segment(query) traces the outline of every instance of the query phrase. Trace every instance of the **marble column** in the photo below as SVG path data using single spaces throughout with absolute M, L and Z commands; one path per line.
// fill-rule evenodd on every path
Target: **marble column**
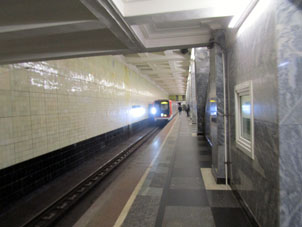
M 223 59 L 224 55 L 221 47 L 225 46 L 225 38 L 223 30 L 217 30 L 213 32 L 214 41 L 213 45 L 210 50 L 210 76 L 209 80 L 207 93 L 206 114 L 206 120 L 209 121 L 209 125 L 206 125 L 206 135 L 209 141 L 212 146 L 212 171 L 215 178 L 217 182 L 225 182 L 225 167 L 224 162 L 225 150 L 224 127 L 224 74 L 224 63 Z
M 207 91 L 209 76 L 209 52 L 208 48 L 204 47 L 200 47 L 202 48 L 195 48 L 195 74 L 196 90 L 197 112 L 197 130 L 198 134 L 203 135 L 205 134 L 205 110 Z
M 196 93 L 196 83 L 195 66 L 195 61 L 191 60 L 191 68 L 190 66 L 191 72 L 190 70 L 191 80 L 191 113 L 192 123 L 195 124 L 197 123 L 197 110 Z

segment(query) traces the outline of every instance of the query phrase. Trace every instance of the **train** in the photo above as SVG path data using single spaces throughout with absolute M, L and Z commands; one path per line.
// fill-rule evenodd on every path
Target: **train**
M 178 106 L 177 102 L 166 99 L 161 99 L 159 100 L 155 100 L 151 106 L 150 111 L 150 115 L 153 117 L 154 121 L 168 121 L 172 119 L 178 111 Z

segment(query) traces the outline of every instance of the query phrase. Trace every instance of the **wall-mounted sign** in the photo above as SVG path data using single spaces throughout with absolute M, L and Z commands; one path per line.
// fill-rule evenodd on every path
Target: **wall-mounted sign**
M 170 100 L 175 101 L 185 101 L 186 99 L 185 100 L 185 95 L 170 95 L 169 98 Z

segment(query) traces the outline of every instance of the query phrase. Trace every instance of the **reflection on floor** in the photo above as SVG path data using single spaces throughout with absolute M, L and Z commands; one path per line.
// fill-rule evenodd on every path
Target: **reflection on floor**
M 193 124 L 183 115 L 178 118 L 173 127 L 159 156 L 153 164 L 134 201 L 122 225 L 131 227 L 138 226 L 173 226 L 234 227 L 251 226 L 228 186 L 216 184 L 210 170 L 211 162 L 210 149 L 205 139 L 196 134 L 196 126 Z

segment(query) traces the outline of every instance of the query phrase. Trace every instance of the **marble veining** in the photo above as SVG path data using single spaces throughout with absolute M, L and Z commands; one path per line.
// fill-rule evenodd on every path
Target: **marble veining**
M 225 143 L 224 132 L 224 93 L 223 56 L 222 50 L 219 45 L 215 44 L 213 48 L 210 51 L 210 75 L 207 93 L 206 116 L 206 120 L 209 120 L 208 127 L 206 124 L 206 134 L 212 145 L 212 170 L 214 175 L 216 179 L 220 178 L 225 179 L 224 150 Z M 219 30 L 216 32 L 214 32 L 215 39 L 222 45 L 224 44 L 224 33 Z
M 228 77 L 229 113 L 230 135 L 229 135 L 231 166 L 230 171 L 232 185 L 239 193 L 261 226 L 279 226 L 279 138 L 278 115 L 278 93 L 277 60 L 275 9 L 275 0 L 269 0 L 267 1 L 260 1 L 256 7 L 239 30 L 235 40 L 228 48 Z M 235 117 L 234 86 L 246 81 L 252 81 L 253 85 L 254 99 L 254 137 L 255 141 L 254 145 L 255 159 L 253 160 L 237 148 L 235 140 Z
M 195 73 L 196 87 L 197 109 L 197 114 L 198 122 L 197 120 L 198 128 L 198 133 L 204 134 L 205 132 L 205 114 L 206 94 L 208 85 L 209 73 L 209 52 L 207 48 L 195 48 Z
M 302 144 L 301 140 L 302 136 L 302 1 L 284 1 L 278 0 L 276 10 L 276 31 L 278 50 L 278 75 L 279 97 L 279 112 L 280 150 L 280 168 L 279 172 L 280 178 L 280 226 L 291 226 L 295 227 L 302 226 L 302 201 L 301 197 L 302 191 L 302 154 L 301 150 Z
M 301 176 L 302 168 L 301 161 L 302 163 L 302 154 L 301 150 L 302 144 L 302 125 L 280 125 L 280 137 L 283 141 L 280 141 L 280 221 L 281 226 L 291 226 L 295 227 L 302 226 L 302 219 L 301 215 L 302 211 L 302 201 L 301 197 L 302 193 L 302 180 Z
M 294 4 L 289 1 L 278 1 L 276 16 L 277 28 L 278 52 L 278 54 L 279 99 L 280 99 L 279 112 L 280 124 L 302 124 L 302 103 L 302 34 L 302 10 L 298 8 L 302 1 L 296 1 Z

